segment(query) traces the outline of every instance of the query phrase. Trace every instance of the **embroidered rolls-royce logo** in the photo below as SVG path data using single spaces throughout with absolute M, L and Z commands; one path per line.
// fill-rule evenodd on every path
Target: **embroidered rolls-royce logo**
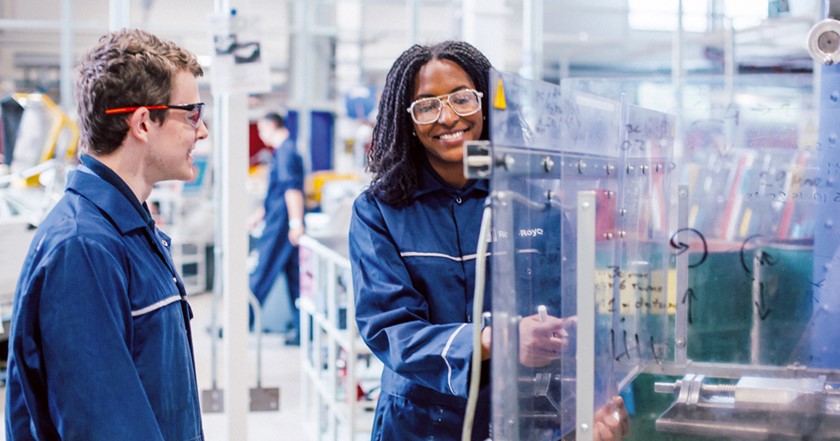
M 519 236 L 522 237 L 534 237 L 541 236 L 544 234 L 544 230 L 541 228 L 534 228 L 530 229 L 520 229 L 519 232 Z
M 492 229 L 488 234 L 487 241 L 489 243 L 497 242 L 501 239 L 507 239 L 509 236 L 508 231 Z

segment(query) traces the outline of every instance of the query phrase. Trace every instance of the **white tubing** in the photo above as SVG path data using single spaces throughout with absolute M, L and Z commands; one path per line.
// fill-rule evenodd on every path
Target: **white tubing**
M 480 229 L 476 257 L 476 273 L 475 290 L 473 302 L 473 350 L 471 366 L 471 376 L 470 380 L 467 405 L 462 432 L 462 441 L 470 441 L 479 392 L 481 372 L 481 341 L 483 305 L 485 283 L 487 246 L 492 215 L 492 209 L 490 203 L 490 197 L 488 197 L 483 213 Z

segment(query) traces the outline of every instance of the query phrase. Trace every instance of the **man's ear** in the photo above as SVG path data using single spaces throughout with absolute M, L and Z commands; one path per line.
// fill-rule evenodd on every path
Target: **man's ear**
M 127 136 L 132 137 L 143 142 L 148 142 L 148 138 L 150 125 L 155 123 L 151 119 L 150 112 L 147 108 L 141 107 L 131 114 L 127 121 L 128 125 L 128 131 Z

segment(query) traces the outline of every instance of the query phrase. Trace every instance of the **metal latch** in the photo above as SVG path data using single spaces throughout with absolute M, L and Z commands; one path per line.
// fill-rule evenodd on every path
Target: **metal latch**
M 464 153 L 463 157 L 464 167 L 464 174 L 469 179 L 485 178 L 489 177 L 492 171 L 492 159 L 490 145 L 490 141 L 467 141 L 463 143 Z

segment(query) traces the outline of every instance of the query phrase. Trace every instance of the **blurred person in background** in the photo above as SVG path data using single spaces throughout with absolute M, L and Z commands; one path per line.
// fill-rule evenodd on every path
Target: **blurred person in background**
M 299 314 L 296 303 L 300 292 L 300 282 L 298 249 L 299 241 L 305 230 L 303 221 L 304 209 L 304 168 L 302 159 L 289 135 L 284 118 L 276 112 L 269 112 L 257 122 L 260 139 L 274 151 L 269 167 L 268 187 L 262 208 L 252 215 L 249 225 L 253 230 L 263 221 L 264 226 L 257 242 L 258 257 L 257 266 L 250 276 L 250 289 L 262 306 L 271 293 L 276 293 L 281 304 L 280 327 L 287 330 L 286 344 L 297 345 L 300 339 Z

